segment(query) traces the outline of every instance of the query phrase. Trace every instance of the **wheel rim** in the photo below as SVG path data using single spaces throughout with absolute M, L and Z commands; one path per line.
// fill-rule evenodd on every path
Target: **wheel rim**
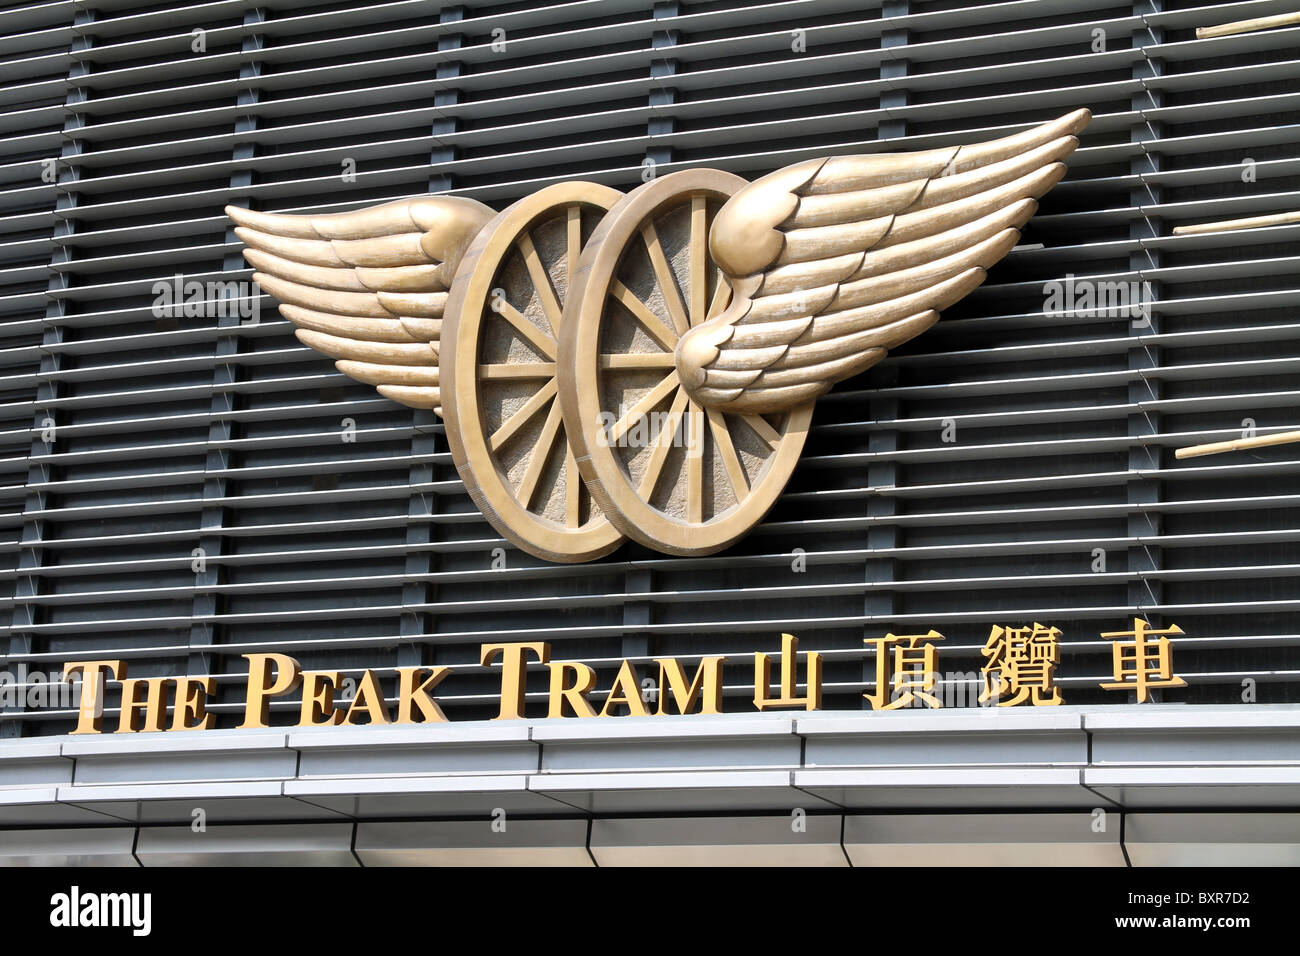
M 593 183 L 569 182 L 549 187 L 509 207 L 485 227 L 462 261 L 450 291 L 440 359 L 447 436 L 453 459 L 472 499 L 493 526 L 522 550 L 546 560 L 568 562 L 589 560 L 614 550 L 623 539 L 584 485 L 558 402 L 558 343 L 566 298 L 582 281 L 573 275 L 579 250 L 604 214 L 623 194 Z
M 680 334 L 719 313 L 729 302 L 729 288 L 707 254 L 708 227 L 723 202 L 746 182 L 738 177 L 712 170 L 690 170 L 658 179 L 629 194 L 610 211 L 585 248 L 578 269 L 587 279 L 569 297 L 562 326 L 559 359 L 568 374 L 561 382 L 561 405 L 584 477 L 603 510 L 623 533 L 645 545 L 673 554 L 705 554 L 727 547 L 759 523 L 783 489 L 804 444 L 812 412 L 812 403 L 778 415 L 735 415 L 697 406 L 678 381 L 672 354 Z

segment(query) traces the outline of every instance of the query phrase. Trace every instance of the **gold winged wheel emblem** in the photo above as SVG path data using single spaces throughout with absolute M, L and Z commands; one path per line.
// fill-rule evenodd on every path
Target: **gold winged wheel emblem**
M 455 464 L 476 505 L 499 532 L 527 552 L 557 563 L 589 560 L 612 552 L 626 537 L 668 554 L 716 553 L 745 535 L 769 511 L 799 460 L 817 398 L 930 327 L 1012 249 L 1042 196 L 1061 179 L 1091 113 L 1079 110 L 1044 125 L 995 141 L 905 153 L 840 156 L 796 163 L 750 183 L 728 172 L 695 168 L 656 178 L 627 194 L 590 182 L 564 182 L 544 188 L 499 213 L 474 200 L 430 195 L 333 215 L 279 215 L 228 207 L 259 285 L 277 299 L 301 342 L 337 360 L 337 369 L 399 403 L 440 413 Z

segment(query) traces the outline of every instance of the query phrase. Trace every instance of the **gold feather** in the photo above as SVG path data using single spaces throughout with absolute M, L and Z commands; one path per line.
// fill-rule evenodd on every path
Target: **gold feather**
M 441 410 L 437 364 L 442 317 L 452 276 L 471 241 L 495 214 L 487 205 L 457 197 L 418 197 L 345 213 L 301 216 L 266 213 L 228 206 L 225 213 L 237 224 L 236 234 L 245 243 L 244 258 L 255 268 L 254 281 L 282 302 L 280 313 L 297 327 L 300 341 L 333 358 L 340 373 L 375 386 L 386 398 L 413 407 Z
M 1012 136 L 981 144 L 899 154 L 850 156 L 800 162 L 762 178 L 737 192 L 717 214 L 709 236 L 709 251 L 735 288 L 732 302 L 721 314 L 682 335 L 674 356 L 679 377 L 692 397 L 707 408 L 744 413 L 781 412 L 820 396 L 838 381 L 863 371 L 938 320 L 938 313 L 969 293 L 1019 240 L 1019 230 L 1037 208 L 1036 201 L 1065 175 L 1064 159 L 1079 145 L 1076 136 L 1092 118 L 1085 109 Z

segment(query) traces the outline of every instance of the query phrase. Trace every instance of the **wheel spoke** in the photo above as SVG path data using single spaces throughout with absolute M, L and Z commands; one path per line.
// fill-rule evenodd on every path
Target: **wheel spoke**
M 574 274 L 581 251 L 582 206 L 574 205 L 567 208 L 566 236 L 567 240 L 567 288 L 571 292 L 574 287 Z
M 626 308 L 658 343 L 670 351 L 674 350 L 679 337 L 662 322 L 658 316 L 638 297 L 621 282 L 614 280 L 610 287 L 610 295 Z
M 663 428 L 658 434 L 655 446 L 640 484 L 638 493 L 642 500 L 649 502 L 658 483 L 679 428 L 688 399 L 685 389 L 679 388 Z
M 579 472 L 571 443 L 566 442 L 565 475 L 565 490 L 566 494 L 565 513 L 565 523 L 568 528 L 578 528 L 581 523 L 580 505 L 582 492 L 584 485 L 583 480 Z
M 689 245 L 690 291 L 690 302 L 689 317 L 691 326 L 699 325 L 705 320 L 708 270 L 707 265 L 707 198 L 701 194 L 691 199 L 691 220 Z
M 525 231 L 516 242 L 522 255 L 546 318 L 554 335 L 558 335 L 562 314 L 561 309 L 549 276 L 541 260 L 530 234 Z
M 706 315 L 706 321 L 715 317 L 727 307 L 731 297 L 731 289 L 722 270 L 716 270 L 716 282 L 714 294 Z
M 556 340 L 531 322 L 511 304 L 503 299 L 496 299 L 494 307 L 497 314 L 505 319 L 531 344 L 543 354 L 545 358 L 555 362 L 559 345 Z
M 551 379 L 492 434 L 489 440 L 489 450 L 495 453 L 518 432 L 520 428 L 530 420 L 557 392 L 557 384 L 555 379 Z
M 675 356 L 673 352 L 660 352 L 658 353 L 634 353 L 630 354 L 610 353 L 604 353 L 599 356 L 599 367 L 603 370 L 615 370 L 669 368 L 675 368 Z
M 477 371 L 478 379 L 483 380 L 520 380 L 554 378 L 556 374 L 556 363 L 500 363 L 479 365 Z
M 749 491 L 748 478 L 735 447 L 723 413 L 709 407 L 707 414 L 716 444 L 737 502 L 743 501 Z
M 653 223 L 647 222 L 642 228 L 641 232 L 659 285 L 662 290 L 664 301 L 674 328 L 679 336 L 685 334 L 689 329 L 689 323 L 676 281 Z
M 636 421 L 644 417 L 666 397 L 680 383 L 675 370 L 644 396 L 613 426 L 608 435 L 608 441 L 611 446 L 619 444 L 623 437 Z
M 755 414 L 743 415 L 744 420 L 773 451 L 780 445 L 780 434 L 761 415 Z
M 554 400 L 531 457 L 517 491 L 518 500 L 525 509 L 530 509 L 537 490 L 537 486 L 546 463 L 554 446 L 561 424 L 561 410 L 559 400 Z
M 687 414 L 688 438 L 686 449 L 687 463 L 687 506 L 688 520 L 697 524 L 703 522 L 704 440 L 705 442 L 704 411 L 692 401 Z

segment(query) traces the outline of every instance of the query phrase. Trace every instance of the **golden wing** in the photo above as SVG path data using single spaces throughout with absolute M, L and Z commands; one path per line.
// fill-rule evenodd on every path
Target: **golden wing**
M 254 281 L 281 302 L 279 312 L 297 327 L 296 335 L 301 342 L 335 359 L 338 370 L 359 381 L 376 385 L 380 394 L 404 405 L 441 411 L 438 374 L 438 348 L 447 290 L 466 248 L 495 212 L 479 202 L 457 197 L 417 197 L 344 213 L 314 216 L 268 214 L 227 205 L 226 214 L 239 225 L 235 232 L 245 244 L 244 257 L 255 268 Z
M 745 413 L 783 411 L 817 398 L 838 381 L 861 372 L 938 320 L 938 311 L 966 296 L 1019 240 L 1019 229 L 1038 207 L 1035 201 L 1064 176 L 1063 160 L 1079 143 L 1075 136 L 1091 119 L 1089 110 L 1080 110 L 1014 136 L 981 144 L 907 153 L 836 157 L 798 163 L 757 180 L 734 195 L 717 215 L 709 237 L 710 254 L 732 281 L 734 299 L 723 313 L 685 334 L 677 344 L 676 367 L 689 394 L 704 406 Z

